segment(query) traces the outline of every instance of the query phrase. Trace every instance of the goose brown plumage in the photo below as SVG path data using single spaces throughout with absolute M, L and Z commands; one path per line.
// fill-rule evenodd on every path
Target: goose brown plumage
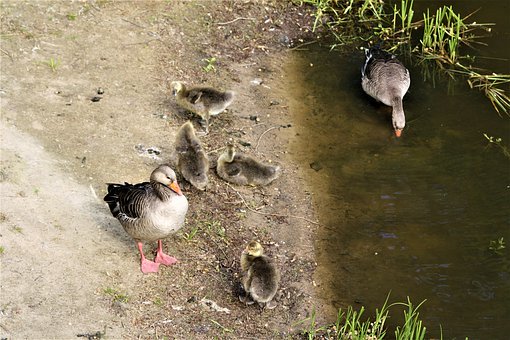
M 277 291 L 280 279 L 280 275 L 278 269 L 270 258 L 263 254 L 263 248 L 259 242 L 255 241 L 251 241 L 242 253 L 241 258 L 241 268 L 243 272 L 242 284 L 247 297 L 240 297 L 241 301 L 249 304 L 254 303 L 248 299 L 250 298 L 269 309 L 276 307 L 276 304 L 272 301 Z
M 126 231 L 136 241 L 141 258 L 141 269 L 142 273 L 157 272 L 160 264 L 171 265 L 177 262 L 175 258 L 168 255 L 163 252 L 161 239 L 178 230 L 183 226 L 188 207 L 188 201 L 181 191 L 176 178 L 175 172 L 167 165 L 161 165 L 151 173 L 150 181 L 133 185 L 128 183 L 122 184 L 108 184 L 108 194 L 103 198 L 108 205 L 113 216 L 117 218 Z M 157 254 L 154 262 L 146 259 L 143 252 L 143 242 L 150 242 L 158 240 Z
M 200 141 L 196 135 L 192 123 L 188 121 L 180 127 L 177 133 L 175 145 L 177 156 L 177 166 L 178 170 L 189 183 L 201 190 L 205 190 L 208 183 L 208 177 L 207 173 L 209 169 L 209 160 L 201 145 Z
M 400 137 L 405 125 L 405 118 L 402 101 L 403 98 L 410 86 L 410 76 L 409 72 L 401 62 L 397 59 L 395 55 L 388 53 L 378 48 L 370 48 L 365 50 L 366 59 L 362 71 L 362 88 L 370 96 L 384 104 L 392 107 L 392 122 L 396 137 Z
M 205 122 L 205 133 L 207 134 L 209 130 L 209 122 L 210 116 L 218 115 L 226 109 L 233 101 L 235 94 L 233 91 L 221 91 L 208 87 L 192 87 L 188 88 L 181 82 L 175 81 L 171 83 L 172 92 L 175 96 L 178 104 L 185 109 L 190 111 L 200 116 Z
M 235 152 L 235 148 L 232 144 L 228 144 L 225 152 L 218 157 L 217 164 L 217 172 L 220 177 L 226 181 L 239 185 L 268 185 L 280 175 L 280 167 L 278 166 L 266 165 L 245 154 Z

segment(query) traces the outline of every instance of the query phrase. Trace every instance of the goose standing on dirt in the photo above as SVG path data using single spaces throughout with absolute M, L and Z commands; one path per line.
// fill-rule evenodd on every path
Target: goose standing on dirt
M 190 111 L 200 116 L 205 122 L 205 133 L 207 134 L 209 130 L 209 122 L 210 116 L 218 115 L 226 109 L 233 101 L 235 93 L 232 91 L 227 91 L 223 92 L 209 87 L 193 87 L 188 89 L 184 84 L 178 81 L 171 82 L 172 91 L 176 98 L 178 104 L 185 109 Z
M 268 185 L 280 175 L 280 167 L 276 166 L 268 165 L 263 164 L 249 156 L 240 153 L 236 153 L 233 145 L 229 144 L 226 148 L 226 151 L 218 157 L 217 164 L 217 172 L 220 177 L 226 181 L 239 185 Z
M 271 259 L 263 254 L 263 248 L 259 242 L 255 241 L 251 241 L 241 255 L 241 268 L 243 272 L 242 284 L 247 296 L 245 297 L 239 297 L 241 301 L 251 305 L 255 301 L 269 309 L 276 307 L 276 304 L 272 301 L 277 291 L 280 278 L 279 272 Z M 250 297 L 254 301 L 249 301 Z
M 209 169 L 209 160 L 202 147 L 200 141 L 196 135 L 192 124 L 189 120 L 179 128 L 177 135 L 175 145 L 177 156 L 177 167 L 179 171 L 187 181 L 200 190 L 205 190 L 208 183 L 208 178 L 207 173 Z
M 108 204 L 112 215 L 118 219 L 125 230 L 136 241 L 141 258 L 141 272 L 146 273 L 157 272 L 160 264 L 169 266 L 177 262 L 175 258 L 163 253 L 161 238 L 165 238 L 182 227 L 188 208 L 188 201 L 181 191 L 176 179 L 176 173 L 167 165 L 161 165 L 153 171 L 150 177 L 150 181 L 133 185 L 128 183 L 122 184 L 108 184 L 108 194 L 103 198 Z M 158 240 L 157 254 L 154 262 L 146 259 L 143 252 L 143 242 L 150 242 Z
M 401 62 L 393 55 L 378 48 L 365 49 L 366 59 L 362 72 L 362 88 L 370 96 L 384 104 L 392 107 L 392 122 L 396 137 L 400 137 L 405 125 L 405 118 L 402 101 L 403 98 L 410 86 L 410 76 L 409 72 Z

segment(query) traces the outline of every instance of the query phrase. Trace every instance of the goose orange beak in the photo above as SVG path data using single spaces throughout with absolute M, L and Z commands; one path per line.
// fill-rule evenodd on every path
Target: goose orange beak
M 177 182 L 175 181 L 173 182 L 168 186 L 172 189 L 170 190 L 172 190 L 178 194 L 179 195 L 183 195 L 181 190 Z
M 396 137 L 400 137 L 402 133 L 402 129 L 395 129 L 395 133 Z

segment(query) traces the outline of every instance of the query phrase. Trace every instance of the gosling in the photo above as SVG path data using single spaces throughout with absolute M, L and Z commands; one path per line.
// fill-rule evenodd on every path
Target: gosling
M 277 178 L 278 178 L 281 172 L 279 166 L 266 165 L 245 154 L 240 153 L 236 153 L 233 144 L 228 144 L 225 152 L 218 157 L 217 164 L 217 172 L 220 177 L 226 181 L 232 183 L 239 185 L 259 185 L 264 186 L 269 184 Z
M 180 127 L 177 133 L 175 145 L 177 156 L 177 167 L 182 176 L 195 187 L 202 191 L 206 189 L 208 182 L 208 178 L 209 160 L 203 149 L 199 139 L 196 135 L 192 123 L 188 121 Z
M 178 104 L 185 109 L 190 111 L 200 116 L 205 122 L 205 134 L 208 134 L 209 130 L 209 124 L 210 116 L 214 116 L 219 114 L 225 110 L 233 101 L 235 94 L 233 91 L 227 91 L 223 92 L 210 87 L 194 87 L 187 89 L 183 83 L 176 81 L 171 83 L 172 92 L 176 99 Z
M 263 248 L 259 242 L 255 241 L 251 241 L 241 255 L 241 268 L 243 272 L 242 284 L 247 296 L 245 297 L 240 297 L 241 302 L 252 304 L 254 300 L 261 306 L 270 309 L 276 308 L 276 304 L 273 299 L 277 291 L 280 279 L 280 275 L 278 270 L 271 259 L 263 254 Z

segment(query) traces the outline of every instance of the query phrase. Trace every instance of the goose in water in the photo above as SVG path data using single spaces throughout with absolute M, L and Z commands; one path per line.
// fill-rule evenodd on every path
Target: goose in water
M 182 193 L 177 181 L 175 172 L 167 165 L 161 165 L 153 171 L 150 177 L 150 181 L 133 185 L 128 183 L 122 184 L 108 184 L 108 194 L 103 198 L 108 204 L 112 215 L 117 218 L 126 231 L 136 241 L 141 258 L 141 272 L 146 273 L 157 272 L 160 264 L 169 266 L 177 262 L 175 258 L 168 255 L 163 252 L 161 239 L 165 238 L 182 227 L 188 208 L 188 201 Z M 158 240 L 157 256 L 154 261 L 146 260 L 143 251 L 143 242 L 152 242 Z
M 405 125 L 405 118 L 402 101 L 403 98 L 410 86 L 410 76 L 409 72 L 401 62 L 393 55 L 378 48 L 365 49 L 366 60 L 362 70 L 362 89 L 369 95 L 378 101 L 384 104 L 392 107 L 392 122 L 396 137 L 400 137 Z
M 232 91 L 227 91 L 223 92 L 209 87 L 194 87 L 188 88 L 181 82 L 175 81 L 171 83 L 172 92 L 175 96 L 178 104 L 185 109 L 190 111 L 200 116 L 205 122 L 205 133 L 209 133 L 209 122 L 210 116 L 218 115 L 226 109 L 233 101 L 235 93 Z

